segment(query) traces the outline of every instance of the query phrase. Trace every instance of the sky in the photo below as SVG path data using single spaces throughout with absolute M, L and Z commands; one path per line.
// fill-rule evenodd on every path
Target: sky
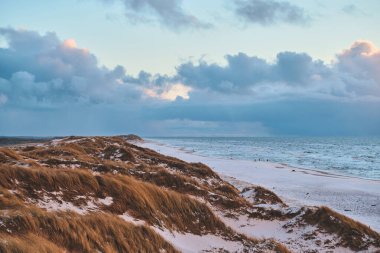
M 110 135 L 133 133 L 146 136 L 380 136 L 380 34 L 378 30 L 380 23 L 380 2 L 376 0 L 350 1 L 305 0 L 301 1 L 282 0 L 78 0 L 54 1 L 0 0 L 0 136 Z

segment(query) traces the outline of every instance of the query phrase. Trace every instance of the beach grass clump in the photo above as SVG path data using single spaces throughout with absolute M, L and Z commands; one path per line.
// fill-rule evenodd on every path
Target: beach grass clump
M 14 235 L 2 234 L 0 232 L 0 252 L 5 253 L 63 253 L 67 252 L 67 250 L 55 244 L 41 236 L 30 233 L 24 235 L 12 236 Z
M 10 211 L 5 215 L 0 215 L 0 222 L 4 225 L 0 227 L 0 252 L 82 252 L 86 253 L 99 252 L 160 252 L 160 250 L 166 252 L 178 252 L 173 247 L 160 236 L 151 229 L 145 226 L 138 226 L 124 221 L 116 216 L 105 213 L 98 213 L 86 215 L 81 215 L 71 212 L 48 212 L 35 208 L 30 207 L 27 209 L 14 211 Z
M 254 201 L 253 205 L 254 204 L 269 204 L 273 205 L 277 204 L 284 205 L 286 204 L 273 192 L 267 189 L 260 186 L 249 186 L 251 187 L 246 187 L 240 192 L 243 194 L 247 194 L 245 193 L 251 192 L 250 194 Z
M 340 245 L 344 247 L 348 247 L 355 251 L 366 250 L 372 245 L 376 247 L 380 247 L 380 234 L 373 230 L 369 227 L 361 223 L 334 211 L 326 206 L 324 206 L 314 209 L 308 209 L 303 216 L 303 220 L 312 225 L 316 225 L 330 233 L 336 234 L 341 238 Z
M 21 156 L 15 151 L 11 149 L 7 148 L 0 148 L 0 163 L 5 163 L 21 161 L 23 160 L 22 156 Z

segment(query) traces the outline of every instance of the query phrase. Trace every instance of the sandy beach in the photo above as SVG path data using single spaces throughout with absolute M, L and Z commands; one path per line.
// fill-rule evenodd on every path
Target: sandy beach
M 166 155 L 173 156 L 188 162 L 201 162 L 209 166 L 237 188 L 247 183 L 263 186 L 273 191 L 277 194 L 290 205 L 295 206 L 307 205 L 318 206 L 325 205 L 345 215 L 361 222 L 369 226 L 376 231 L 380 231 L 380 181 L 364 179 L 332 174 L 323 172 L 292 167 L 282 164 L 267 162 L 260 162 L 241 160 L 232 160 L 206 157 L 183 151 L 157 142 L 149 141 L 145 141 L 137 144 L 143 147 L 149 148 Z

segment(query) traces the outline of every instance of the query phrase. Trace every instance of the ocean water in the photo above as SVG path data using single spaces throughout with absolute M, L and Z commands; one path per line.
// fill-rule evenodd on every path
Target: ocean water
M 216 157 L 228 159 L 259 160 L 281 163 L 300 168 L 311 169 L 330 172 L 337 174 L 373 179 L 380 179 L 380 137 L 369 138 L 359 137 L 354 137 L 350 138 L 342 137 L 333 138 L 311 137 L 218 137 L 153 137 L 145 139 L 155 141 L 181 149 L 187 152 L 193 152 L 198 155 Z

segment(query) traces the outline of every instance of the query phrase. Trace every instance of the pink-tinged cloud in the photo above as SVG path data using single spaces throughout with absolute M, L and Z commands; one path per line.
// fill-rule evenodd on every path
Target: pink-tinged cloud
M 343 51 L 342 55 L 349 55 L 354 56 L 352 55 L 361 56 L 365 56 L 370 57 L 374 55 L 379 54 L 379 50 L 371 41 L 363 40 L 357 40 L 359 41 L 355 41 L 349 49 Z
M 167 84 L 165 87 L 161 88 L 148 88 L 144 90 L 144 93 L 150 97 L 154 98 L 158 98 L 164 100 L 170 101 L 174 101 L 179 97 L 184 99 L 187 100 L 190 98 L 189 93 L 191 92 L 192 88 L 179 83 L 175 84 Z
M 75 40 L 73 39 L 66 39 L 63 43 L 64 46 L 70 48 L 77 48 L 77 44 Z
M 360 40 L 362 41 L 357 41 L 348 49 L 343 52 L 337 56 L 338 61 L 337 65 L 338 65 L 340 71 L 347 73 L 359 80 L 365 80 L 374 82 L 380 88 L 380 51 L 372 42 L 368 41 L 364 41 Z
M 85 49 L 79 48 L 74 39 L 60 40 L 54 32 L 43 35 L 33 31 L 23 30 L 17 30 L 9 28 L 0 28 L 0 34 L 8 40 L 8 46 L 0 49 L 0 92 L 8 100 L 2 99 L 2 103 L 13 104 L 54 104 L 78 102 L 88 102 L 93 103 L 121 101 L 142 93 L 136 85 L 129 85 L 122 80 L 126 77 L 124 68 L 120 66 L 110 69 L 99 64 L 96 56 Z

